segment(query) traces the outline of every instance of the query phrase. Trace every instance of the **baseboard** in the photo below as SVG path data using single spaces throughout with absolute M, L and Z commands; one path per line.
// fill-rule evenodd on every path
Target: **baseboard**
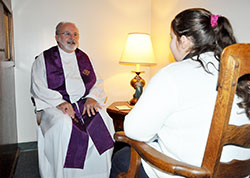
M 37 150 L 37 142 L 35 141 L 33 142 L 28 142 L 18 143 L 18 147 L 19 147 L 21 152 L 30 151 Z

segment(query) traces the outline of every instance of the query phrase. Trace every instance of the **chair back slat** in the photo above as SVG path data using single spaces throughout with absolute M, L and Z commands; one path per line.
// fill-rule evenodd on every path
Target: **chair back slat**
M 225 136 L 223 137 L 223 141 L 224 145 L 234 145 L 239 146 L 245 148 L 250 148 L 250 125 L 248 124 L 241 126 L 229 125 L 226 131 L 225 132 Z
M 215 177 L 222 178 L 227 178 L 231 177 L 236 178 L 241 178 L 246 177 L 250 175 L 250 159 L 242 161 L 238 160 L 234 160 L 228 163 L 221 163 L 219 164 L 217 172 Z

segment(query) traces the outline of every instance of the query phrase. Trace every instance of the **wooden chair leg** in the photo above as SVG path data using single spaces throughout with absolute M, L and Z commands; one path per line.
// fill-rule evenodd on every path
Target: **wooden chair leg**
M 141 164 L 141 159 L 139 155 L 134 148 L 131 147 L 131 154 L 130 165 L 127 173 L 123 172 L 118 175 L 118 178 L 139 178 L 139 172 Z
M 119 178 L 126 178 L 127 173 L 125 172 L 123 172 L 119 174 L 118 177 Z

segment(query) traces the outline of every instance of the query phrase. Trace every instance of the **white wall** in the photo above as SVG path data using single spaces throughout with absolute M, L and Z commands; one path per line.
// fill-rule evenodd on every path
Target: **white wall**
M 18 142 L 36 141 L 36 126 L 35 117 L 30 99 L 29 89 L 30 83 L 30 68 L 35 56 L 39 54 L 44 50 L 56 44 L 54 38 L 54 28 L 59 21 L 71 21 L 76 23 L 80 31 L 80 48 L 87 52 L 93 61 L 96 69 L 104 80 L 104 87 L 108 97 L 107 106 L 114 101 L 124 100 L 128 100 L 132 97 L 133 89 L 128 85 L 134 74 L 130 72 L 136 67 L 120 65 L 118 62 L 123 46 L 125 42 L 127 33 L 136 31 L 139 32 L 151 32 L 158 62 L 156 66 L 151 69 L 145 67 L 146 73 L 141 76 L 148 81 L 153 74 L 173 60 L 169 47 L 170 22 L 178 12 L 186 8 L 193 7 L 203 7 L 208 9 L 214 13 L 223 15 L 229 18 L 233 26 L 237 38 L 239 42 L 250 42 L 250 37 L 249 33 L 250 25 L 248 21 L 250 17 L 249 9 L 250 5 L 250 0 L 241 0 L 239 1 L 231 0 L 148 0 L 41 0 L 12 0 L 12 7 L 14 15 L 14 41 L 16 65 L 15 71 L 16 83 Z
M 31 103 L 29 90 L 30 88 L 30 74 L 31 66 L 35 56 L 39 54 L 44 50 L 56 44 L 54 37 L 54 31 L 55 27 L 59 21 L 72 21 L 79 27 L 80 35 L 80 48 L 87 52 L 93 62 L 98 73 L 104 80 L 104 85 L 108 98 L 107 105 L 111 104 L 113 101 L 126 100 L 132 99 L 133 89 L 129 84 L 134 75 L 131 71 L 136 67 L 121 65 L 118 62 L 119 58 L 128 33 L 136 31 L 150 33 L 151 25 L 151 0 L 145 0 L 70 0 L 12 0 L 12 5 L 14 20 L 14 42 L 16 66 L 15 70 L 16 84 L 16 98 L 17 116 L 18 142 L 36 141 L 36 124 L 35 120 L 34 109 Z M 145 66 L 146 73 L 142 76 L 148 81 L 150 74 L 149 68 Z
M 151 32 L 153 40 L 153 43 L 158 61 L 158 65 L 154 67 L 151 73 L 152 75 L 158 71 L 162 67 L 174 61 L 173 57 L 170 51 L 169 45 L 170 39 L 170 24 L 173 18 L 181 11 L 187 8 L 200 7 L 205 8 L 215 14 L 219 14 L 227 17 L 230 21 L 233 27 L 238 42 L 243 43 L 250 42 L 250 35 L 249 31 L 250 27 L 250 21 L 249 23 L 250 15 L 249 11 L 250 9 L 250 1 L 248 0 L 194 0 L 152 0 L 152 16 L 151 20 L 152 26 Z

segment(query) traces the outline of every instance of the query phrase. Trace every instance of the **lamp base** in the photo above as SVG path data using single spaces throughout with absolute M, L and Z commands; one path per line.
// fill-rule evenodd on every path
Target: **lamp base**
M 135 105 L 137 103 L 138 99 L 134 97 L 129 101 L 130 106 L 131 105 Z
M 145 86 L 145 81 L 144 79 L 140 77 L 140 73 L 144 72 L 142 71 L 132 71 L 136 73 L 136 76 L 132 79 L 130 83 L 133 88 L 135 89 L 135 94 L 134 92 L 133 97 L 130 101 L 129 104 L 131 105 L 135 105 L 137 102 L 143 91 L 143 87 Z

